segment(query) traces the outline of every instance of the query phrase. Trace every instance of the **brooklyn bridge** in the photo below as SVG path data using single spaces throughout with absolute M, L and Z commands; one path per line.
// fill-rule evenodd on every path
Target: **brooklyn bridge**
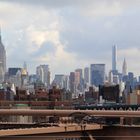
M 0 112 L 0 116 L 2 120 L 3 116 L 5 118 L 11 116 L 21 117 L 23 119 L 27 118 L 27 116 L 33 117 L 38 116 L 38 118 L 41 117 L 46 117 L 48 116 L 52 119 L 47 122 L 39 122 L 26 123 L 22 122 L 18 123 L 2 121 L 0 124 L 0 138 L 6 140 L 10 139 L 17 140 L 15 139 L 24 140 L 33 139 L 38 140 L 36 139 L 43 140 L 47 139 L 52 140 L 80 140 L 84 139 L 91 140 L 101 140 L 99 139 L 108 140 L 115 140 L 119 139 L 123 140 L 128 139 L 132 140 L 135 139 L 139 139 L 140 137 L 139 132 L 140 128 L 139 124 L 135 125 L 135 121 L 139 120 L 140 115 L 140 111 L 138 110 L 82 110 L 50 110 L 20 109 L 1 109 Z

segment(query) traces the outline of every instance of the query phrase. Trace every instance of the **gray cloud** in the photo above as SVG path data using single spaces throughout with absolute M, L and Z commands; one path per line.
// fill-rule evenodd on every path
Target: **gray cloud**
M 0 8 L 0 22 L 3 22 L 4 28 L 4 41 L 7 45 L 8 60 L 10 64 L 15 63 L 19 64 L 25 58 L 30 61 L 34 64 L 37 65 L 42 62 L 36 62 L 33 60 L 37 57 L 42 57 L 46 54 L 55 53 L 54 45 L 55 47 L 58 46 L 46 38 L 52 35 L 46 36 L 45 37 L 44 43 L 40 45 L 32 43 L 31 40 L 31 36 L 27 36 L 31 31 L 38 32 L 45 33 L 46 31 L 50 32 L 54 30 L 58 33 L 58 39 L 63 47 L 65 54 L 69 55 L 74 54 L 75 56 L 75 61 L 70 64 L 69 71 L 76 65 L 73 63 L 77 63 L 77 67 L 80 67 L 79 63 L 89 64 L 96 61 L 101 62 L 105 62 L 110 68 L 111 58 L 111 49 L 113 44 L 117 44 L 119 50 L 130 50 L 134 48 L 139 48 L 140 44 L 139 38 L 140 34 L 140 7 L 140 0 L 134 0 L 132 3 L 132 0 L 101 0 L 103 1 L 95 0 L 11 0 L 0 1 L 1 4 L 6 4 Z M 122 53 L 119 57 L 119 68 L 120 70 L 124 56 L 125 58 L 125 52 L 123 57 Z M 36 34 L 33 39 L 42 39 L 40 34 L 38 35 Z M 35 51 L 29 51 L 35 48 L 40 48 Z M 135 66 L 133 63 L 133 67 L 137 68 L 137 63 Z M 138 58 L 134 56 L 135 62 Z M 136 68 L 135 72 L 138 73 L 138 71 Z M 47 62 L 47 58 L 43 62 Z M 126 54 L 127 58 L 130 55 Z M 131 62 L 130 58 L 128 63 Z M 31 69 L 35 69 L 35 65 L 34 67 Z M 16 58 L 14 57 L 16 54 Z M 23 53 L 16 53 L 21 52 Z
M 41 6 L 51 8 L 58 8 L 69 7 L 81 4 L 85 4 L 92 3 L 92 0 L 88 0 L 88 3 L 87 0 L 11 0 L 13 1 L 9 0 L 0 0 L 3 2 L 16 3 L 21 5 L 24 4 L 37 6 Z
M 68 40 L 68 46 L 70 46 L 66 49 L 69 51 L 75 51 L 81 55 L 86 55 L 86 57 L 90 57 L 93 56 L 97 57 L 97 55 L 100 56 L 100 53 L 98 54 L 93 52 L 100 52 L 100 50 L 102 50 L 105 52 L 109 51 L 109 50 L 113 44 L 117 44 L 121 50 L 121 47 L 126 48 L 130 48 L 134 46 L 140 46 L 140 43 L 139 38 L 140 34 L 139 29 L 140 31 L 139 23 L 140 25 L 140 20 L 138 20 L 140 17 L 139 15 L 133 14 L 128 16 L 126 11 L 123 16 L 113 17 L 109 17 L 96 19 L 96 21 L 94 21 L 94 17 L 90 19 L 88 19 L 85 17 L 81 17 L 78 15 L 69 16 L 65 16 L 64 19 L 65 30 L 61 32 L 62 41 L 64 40 Z M 136 35 L 134 38 L 134 34 Z

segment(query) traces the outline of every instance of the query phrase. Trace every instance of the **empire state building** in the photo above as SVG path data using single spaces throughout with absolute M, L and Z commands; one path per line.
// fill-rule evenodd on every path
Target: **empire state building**
M 4 79 L 6 71 L 6 53 L 5 48 L 2 42 L 1 35 L 1 30 L 0 32 L 0 83 L 4 82 Z

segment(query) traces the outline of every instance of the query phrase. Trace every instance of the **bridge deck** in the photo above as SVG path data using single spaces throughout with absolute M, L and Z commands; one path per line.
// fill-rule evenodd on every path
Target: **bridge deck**
M 91 130 L 95 130 L 102 129 L 102 126 L 97 124 L 91 125 L 88 124 L 84 126 L 85 125 L 77 125 L 75 124 L 71 125 L 67 125 L 61 124 L 57 127 L 53 127 L 55 126 L 49 127 L 35 128 L 19 129 L 0 130 L 0 136 L 14 136 L 29 135 L 45 134 L 57 133 L 70 132 L 77 132 L 83 130 L 89 131 Z

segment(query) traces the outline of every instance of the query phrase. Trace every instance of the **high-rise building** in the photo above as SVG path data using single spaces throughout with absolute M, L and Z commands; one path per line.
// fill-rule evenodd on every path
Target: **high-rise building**
M 15 76 L 18 71 L 21 71 L 21 68 L 17 68 L 13 67 L 14 68 L 8 68 L 8 75 L 9 77 L 14 76 Z
M 90 73 L 91 79 L 90 77 L 91 81 L 91 85 L 94 85 L 98 87 L 100 85 L 104 84 L 105 78 L 105 64 L 91 64 L 90 69 L 90 71 L 91 75 Z
M 130 85 L 133 91 L 134 87 L 134 74 L 131 72 L 128 73 L 128 77 L 130 84 Z
M 102 99 L 106 102 L 104 103 L 106 103 L 110 102 L 108 103 L 113 102 L 111 103 L 115 102 L 113 103 L 119 103 L 120 89 L 119 85 L 101 85 L 103 86 L 99 86 L 99 96 L 103 98 L 99 98 Z
M 123 76 L 127 75 L 127 64 L 125 58 L 123 63 L 122 70 L 122 74 Z
M 109 73 L 108 81 L 110 84 L 113 83 L 113 74 L 111 70 Z
M 59 86 L 59 88 L 67 90 L 69 90 L 69 79 L 67 75 L 60 74 L 56 74 L 54 80 L 53 79 L 53 84 L 56 84 L 54 85 Z
M 43 83 L 48 87 L 50 86 L 50 74 L 49 65 L 41 65 L 37 67 L 36 70 L 36 74 L 39 81 Z
M 36 83 L 37 79 L 37 78 L 36 74 L 31 74 L 33 75 L 29 75 L 29 83 L 32 84 Z
M 117 73 L 117 47 L 114 45 L 112 48 L 112 69 L 113 75 L 116 75 Z
M 0 82 L 1 84 L 4 80 L 5 75 L 6 71 L 6 51 L 4 46 L 2 42 L 1 35 L 1 30 L 0 33 Z
M 75 72 L 75 80 L 76 88 L 80 91 L 82 92 L 83 90 L 84 85 L 83 78 L 83 70 L 79 68 L 80 69 L 76 69 Z
M 74 96 L 75 90 L 75 72 L 70 72 L 69 80 L 70 90 L 73 94 Z
M 66 90 L 70 90 L 69 85 L 69 76 L 68 75 L 64 75 L 64 85 L 63 85 Z
M 22 76 L 21 72 L 22 68 L 8 68 L 8 80 L 7 78 L 8 83 L 13 84 L 17 87 L 19 87 L 20 89 L 21 85 L 21 74 Z
M 63 87 L 64 83 L 64 75 L 62 74 L 56 74 L 54 79 L 53 82 L 55 84 L 57 84 L 55 85 L 60 87 L 58 88 L 63 88 L 64 86 Z
M 85 83 L 89 83 L 89 67 L 85 67 L 87 68 L 84 68 L 84 81 Z
M 80 72 L 76 71 L 75 74 L 75 85 L 76 89 L 79 89 L 80 85 L 80 79 L 81 81 Z

